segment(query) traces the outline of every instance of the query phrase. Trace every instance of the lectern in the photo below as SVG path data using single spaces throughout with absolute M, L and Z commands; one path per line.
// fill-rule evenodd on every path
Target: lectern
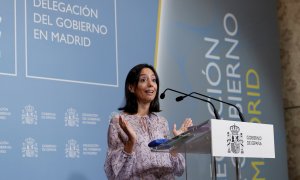
M 180 153 L 194 153 L 207 154 L 211 156 L 211 162 L 212 172 L 211 176 L 213 180 L 217 180 L 216 173 L 216 165 L 215 158 L 216 156 L 227 157 L 235 157 L 237 160 L 239 157 L 252 158 L 275 158 L 274 135 L 273 125 L 267 124 L 259 124 L 255 123 L 231 121 L 216 119 L 211 119 L 202 123 L 202 124 L 190 127 L 186 132 L 178 136 L 176 136 L 164 143 L 152 148 L 152 151 L 159 152 L 169 152 L 174 151 Z M 236 176 L 238 180 L 240 168 L 237 162 L 236 169 Z

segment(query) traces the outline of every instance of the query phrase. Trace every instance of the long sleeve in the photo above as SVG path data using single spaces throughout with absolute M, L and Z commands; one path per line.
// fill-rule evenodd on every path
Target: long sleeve
M 111 120 L 108 130 L 108 149 L 105 164 L 104 166 L 105 172 L 109 180 L 116 180 L 120 179 L 124 180 L 125 179 L 129 179 L 132 174 L 132 170 L 135 160 L 135 153 L 129 154 L 123 151 L 125 145 L 121 142 L 126 141 L 127 137 L 118 125 L 118 121 L 116 117 Z
M 164 153 L 152 152 L 148 145 L 148 143 L 155 139 L 163 138 L 167 138 L 169 133 L 168 123 L 166 119 L 155 114 L 152 114 L 148 116 L 142 117 L 135 115 L 122 114 L 122 116 L 131 126 L 135 130 L 137 137 L 133 153 L 129 154 L 124 151 L 124 144 L 129 138 L 119 125 L 118 115 L 111 119 L 108 131 L 108 149 L 105 164 L 104 166 L 106 174 L 109 180 L 124 180 L 131 179 L 129 180 L 152 179 L 163 179 L 174 180 L 175 176 L 180 176 L 183 174 L 185 166 L 185 160 L 181 153 L 174 156 L 168 153 Z
M 174 175 L 179 176 L 180 176 L 184 173 L 185 165 L 185 160 L 183 155 L 181 154 L 177 154 L 177 156 L 175 157 L 170 154 L 170 158 L 172 163 L 172 165 L 174 169 Z
M 185 160 L 183 155 L 179 153 L 178 152 L 177 156 L 172 156 L 171 154 L 169 155 L 170 157 L 171 162 L 173 167 L 173 171 L 174 175 L 179 176 L 180 176 L 184 173 L 185 165 Z M 165 136 L 169 136 L 170 132 L 168 126 L 169 128 L 168 123 L 166 119 L 162 118 L 164 121 L 164 126 L 163 130 L 164 129 L 166 134 L 168 134 Z

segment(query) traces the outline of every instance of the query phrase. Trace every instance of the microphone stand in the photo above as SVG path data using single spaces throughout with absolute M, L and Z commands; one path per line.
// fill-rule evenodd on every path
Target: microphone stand
M 180 96 L 176 98 L 176 101 L 180 101 L 187 97 L 188 96 L 192 97 L 193 94 L 197 94 L 197 95 L 205 97 L 219 102 L 226 104 L 230 106 L 232 106 L 237 110 L 241 121 L 244 122 L 245 122 L 245 119 L 239 108 L 235 105 L 231 103 L 226 102 L 212 97 L 199 93 L 195 92 L 192 92 L 188 94 L 183 96 Z
M 242 122 L 246 122 L 245 121 L 244 117 L 239 108 L 235 105 L 234 104 L 223 101 L 209 96 L 195 92 L 192 92 L 192 93 L 182 96 L 177 97 L 176 100 L 176 101 L 180 101 L 187 97 L 188 96 L 192 97 L 192 94 L 197 94 L 197 95 L 205 97 L 222 103 L 226 104 L 230 106 L 232 106 L 237 109 L 240 119 Z M 235 157 L 236 171 L 236 179 L 238 180 L 240 176 L 239 159 L 238 157 Z
M 170 91 L 171 91 L 181 94 L 185 96 L 187 96 L 203 101 L 209 103 L 213 109 L 214 115 L 216 119 L 220 119 L 220 116 L 217 111 L 213 103 L 205 99 L 200 98 L 195 96 L 193 96 L 189 94 L 184 93 L 173 89 L 167 88 L 167 90 L 166 88 L 162 94 L 161 92 L 160 98 L 163 99 L 165 98 L 165 92 L 169 90 Z M 176 97 L 176 101 L 178 101 L 177 99 Z
M 183 100 L 183 98 L 187 97 L 187 96 L 203 101 L 208 103 L 212 106 L 214 113 L 215 118 L 217 119 L 221 119 L 220 116 L 217 111 L 215 107 L 212 102 L 208 101 L 208 100 L 193 96 L 191 94 L 187 94 L 173 89 L 167 88 L 162 92 L 164 93 L 161 93 L 160 98 L 163 99 L 165 98 L 165 94 L 167 90 L 172 91 L 183 95 L 185 96 L 181 96 L 179 97 L 184 97 L 180 100 L 179 101 L 176 97 L 176 100 L 177 102 Z M 216 180 L 217 179 L 216 158 L 217 157 L 211 156 L 211 165 L 212 173 L 211 171 L 212 180 Z

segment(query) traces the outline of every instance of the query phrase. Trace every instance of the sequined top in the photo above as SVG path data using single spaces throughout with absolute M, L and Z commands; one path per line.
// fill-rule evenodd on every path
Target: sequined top
M 150 180 L 158 179 L 165 180 L 163 179 L 170 180 L 175 179 L 175 176 L 180 176 L 183 174 L 185 166 L 185 161 L 182 154 L 177 154 L 177 156 L 173 156 L 169 153 L 152 152 L 148 146 L 148 143 L 155 139 L 166 138 L 169 134 L 168 123 L 166 119 L 153 113 L 148 116 L 129 115 L 121 112 L 113 117 L 110 122 L 108 132 L 108 150 L 104 167 L 107 176 L 109 180 Z M 128 137 L 119 125 L 119 115 L 122 115 L 123 118 L 128 121 L 137 134 L 137 139 L 133 151 L 130 155 L 124 151 L 124 146 L 123 141 L 127 141 Z

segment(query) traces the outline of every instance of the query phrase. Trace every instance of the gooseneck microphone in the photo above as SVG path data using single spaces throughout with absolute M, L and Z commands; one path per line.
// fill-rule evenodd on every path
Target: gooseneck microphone
M 226 102 L 212 97 L 199 93 L 195 92 L 192 92 L 186 95 L 182 96 L 180 96 L 176 97 L 176 101 L 181 101 L 185 98 L 189 96 L 190 97 L 194 97 L 191 95 L 196 94 L 197 94 L 197 95 L 205 97 L 219 102 L 232 106 L 237 109 L 240 119 L 242 122 L 246 122 L 245 121 L 244 117 L 239 108 L 235 105 L 231 103 Z M 239 161 L 238 157 L 235 157 L 236 169 L 236 179 L 239 179 L 240 175 L 240 172 Z M 215 159 L 214 162 L 215 164 Z
M 168 88 L 164 90 L 162 94 L 161 92 L 160 98 L 163 99 L 165 98 L 165 94 L 167 90 L 172 91 L 180 94 L 184 96 L 180 96 L 176 98 L 176 100 L 177 102 L 182 100 L 186 97 L 188 96 L 199 100 L 204 101 L 210 104 L 213 109 L 214 115 L 216 119 L 220 119 L 220 116 L 217 111 L 214 105 L 209 101 L 208 100 L 193 96 L 191 94 L 187 94 L 173 89 Z M 213 179 L 215 180 L 217 176 L 216 169 L 216 157 L 212 156 L 212 163 L 211 161 L 212 167 L 212 177 L 216 177 L 214 178 Z
M 242 122 L 246 122 L 245 121 L 244 117 L 239 108 L 235 105 L 231 103 L 224 101 L 208 96 L 207 95 L 196 92 L 192 92 L 186 95 L 176 97 L 176 101 L 181 101 L 185 98 L 189 96 L 190 97 L 194 97 L 191 95 L 195 94 L 217 101 L 228 105 L 234 107 L 236 109 L 237 109 L 239 117 Z
M 170 88 L 166 88 L 163 92 L 163 93 L 160 94 L 160 99 L 164 99 L 165 97 L 166 91 L 171 91 L 184 95 L 182 96 L 178 96 L 180 97 L 184 97 L 181 100 L 183 99 L 184 98 L 188 96 L 202 101 L 209 103 L 213 109 L 214 114 L 216 119 L 220 119 L 220 116 L 217 111 L 214 105 L 209 101 L 205 99 L 200 98 L 195 96 L 190 95 L 192 94 L 188 94 L 175 90 Z M 177 100 L 177 97 L 176 100 L 176 101 L 179 101 L 181 101 L 179 100 Z
M 164 99 L 165 97 L 165 93 L 168 89 L 169 91 L 169 88 L 167 88 L 163 91 L 164 92 L 160 94 L 160 99 Z M 184 94 L 184 93 L 183 92 L 183 94 Z

